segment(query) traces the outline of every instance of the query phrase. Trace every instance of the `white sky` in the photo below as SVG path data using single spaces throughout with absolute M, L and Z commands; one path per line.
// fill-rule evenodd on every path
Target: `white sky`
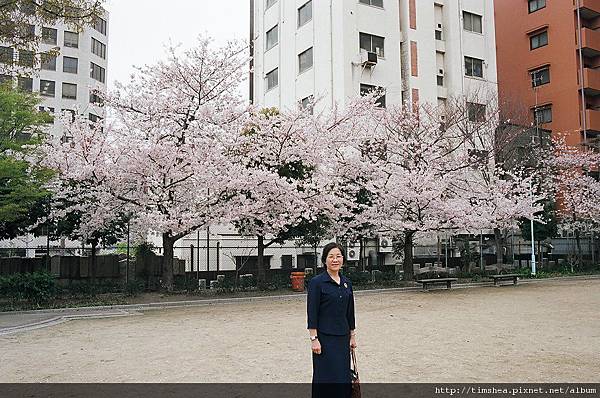
M 108 89 L 114 88 L 114 81 L 127 82 L 130 74 L 134 71 L 133 65 L 140 66 L 154 63 L 158 60 L 165 58 L 165 47 L 171 39 L 174 44 L 182 43 L 183 48 L 192 47 L 199 34 L 207 33 L 218 43 L 233 39 L 247 40 L 249 35 L 249 0 L 222 0 L 214 2 L 207 0 L 107 0 L 106 6 L 110 14 L 109 19 L 108 65 Z

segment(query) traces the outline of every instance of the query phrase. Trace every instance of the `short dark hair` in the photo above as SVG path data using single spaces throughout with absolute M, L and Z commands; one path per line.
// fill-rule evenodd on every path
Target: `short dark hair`
M 322 260 L 322 264 L 326 265 L 326 259 L 330 251 L 335 248 L 339 249 L 342 255 L 344 262 L 345 265 L 346 261 L 346 256 L 344 248 L 339 244 L 336 242 L 331 242 L 326 245 L 323 249 L 321 259 Z

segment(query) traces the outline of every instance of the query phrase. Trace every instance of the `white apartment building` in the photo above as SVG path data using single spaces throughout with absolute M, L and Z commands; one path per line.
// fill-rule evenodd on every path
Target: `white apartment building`
M 39 106 L 40 110 L 58 116 L 63 112 L 78 113 L 94 121 L 104 120 L 105 112 L 95 91 L 106 92 L 108 45 L 108 12 L 91 27 L 86 27 L 82 32 L 78 32 L 68 25 L 61 23 L 51 26 L 31 26 L 31 32 L 41 38 L 40 47 L 35 51 L 17 51 L 9 47 L 0 45 L 0 68 L 0 82 L 11 80 L 22 90 L 38 93 L 42 101 Z M 0 241 L 0 249 L 4 251 L 4 255 L 16 254 L 29 257 L 45 254 L 47 244 L 51 249 L 51 253 L 66 253 L 61 248 L 80 248 L 82 243 L 66 240 L 47 242 L 47 237 L 41 236 L 25 235 L 14 239 Z M 60 122 L 56 116 L 53 126 L 49 128 L 49 134 L 57 134 L 61 132 Z M 52 50 L 59 53 L 56 57 L 40 56 Z M 20 76 L 19 70 L 30 72 Z M 13 248 L 17 251 L 7 250 Z
M 92 121 L 102 120 L 105 115 L 95 91 L 106 92 L 106 85 L 108 46 L 108 13 L 102 18 L 98 18 L 93 26 L 78 32 L 68 25 L 60 23 L 50 26 L 31 26 L 32 33 L 41 38 L 40 47 L 35 51 L 18 51 L 6 46 L 0 46 L 0 63 L 12 62 L 16 67 L 10 75 L 6 74 L 0 75 L 0 80 L 14 80 L 21 90 L 39 93 L 42 100 L 39 109 L 59 116 L 63 111 L 85 115 Z M 56 119 L 50 131 L 55 134 L 60 131 L 60 122 Z M 25 71 L 33 66 L 34 72 L 20 77 L 18 71 L 22 67 Z M 41 55 L 49 52 L 59 53 L 57 56 Z
M 458 96 L 472 92 L 485 92 L 497 97 L 497 83 L 493 0 L 252 0 L 251 31 L 253 46 L 253 75 L 251 87 L 251 99 L 255 104 L 285 108 L 293 107 L 312 96 L 320 101 L 320 106 L 329 106 L 334 103 L 343 104 L 349 98 L 374 87 L 385 88 L 385 104 L 396 104 L 406 101 L 435 104 L 442 103 L 450 96 Z

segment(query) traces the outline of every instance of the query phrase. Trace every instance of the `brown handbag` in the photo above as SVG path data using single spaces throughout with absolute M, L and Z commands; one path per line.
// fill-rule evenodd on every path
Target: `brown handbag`
M 352 361 L 351 374 L 352 380 L 351 389 L 352 387 L 351 398 L 361 398 L 361 389 L 359 376 L 357 366 L 355 351 L 354 349 L 351 349 Z

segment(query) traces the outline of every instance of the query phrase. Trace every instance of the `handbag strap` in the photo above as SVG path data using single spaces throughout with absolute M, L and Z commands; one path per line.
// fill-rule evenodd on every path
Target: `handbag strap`
M 351 353 L 352 359 L 353 368 L 357 375 L 358 375 L 357 362 L 356 360 L 355 349 L 351 349 Z

